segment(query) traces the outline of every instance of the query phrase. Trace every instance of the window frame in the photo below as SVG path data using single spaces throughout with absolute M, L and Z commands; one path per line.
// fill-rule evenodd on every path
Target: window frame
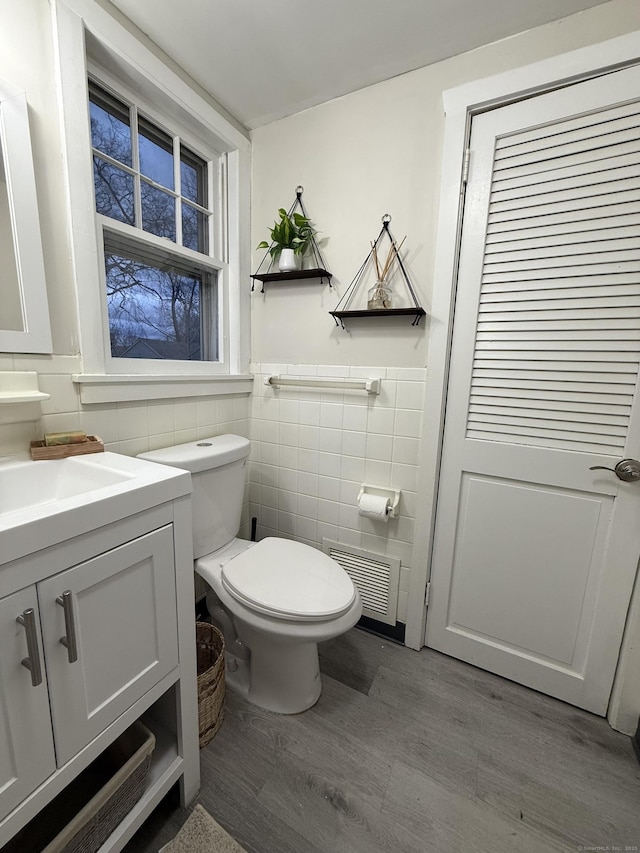
M 229 374 L 229 336 L 226 332 L 228 321 L 228 266 L 224 241 L 224 156 L 182 127 L 170 127 L 171 120 L 124 84 L 120 84 L 108 71 L 90 59 L 87 64 L 87 113 L 89 117 L 89 80 L 129 107 L 132 130 L 132 149 L 137 141 L 138 133 L 133 128 L 133 123 L 141 117 L 172 138 L 175 158 L 176 138 L 206 163 L 208 207 L 211 216 L 208 227 L 208 254 L 201 253 L 142 229 L 141 225 L 130 225 L 97 212 L 94 201 L 100 279 L 102 288 L 102 336 L 105 369 L 108 374 L 146 374 L 187 373 Z M 217 361 L 124 358 L 111 355 L 105 264 L 105 233 L 128 244 L 147 249 L 150 260 L 182 261 L 194 269 L 200 269 L 214 277 L 217 294 L 216 320 L 218 332 L 218 357 Z M 132 151 L 133 163 L 126 170 L 136 178 L 155 184 L 142 173 L 137 152 Z M 92 144 L 88 154 L 93 165 L 94 148 Z M 139 198 L 135 205 L 137 220 Z M 176 199 L 176 189 L 169 191 Z
M 90 0 L 53 0 L 58 95 L 63 142 L 83 373 L 73 375 L 84 403 L 95 403 L 250 392 L 252 379 L 249 373 L 249 288 L 241 286 L 249 277 L 250 142 L 246 133 L 224 116 L 214 103 L 108 13 Z M 175 129 L 189 150 L 208 161 L 218 159 L 215 180 L 219 182 L 218 211 L 214 208 L 213 255 L 205 256 L 145 232 L 139 232 L 159 252 L 186 253 L 218 278 L 218 309 L 221 319 L 218 362 L 157 360 L 112 358 L 110 351 L 105 285 L 103 229 L 122 234 L 126 239 L 139 240 L 138 229 L 95 213 L 88 88 L 89 74 L 123 101 L 132 98 L 141 112 L 173 136 Z M 211 200 L 215 198 L 213 185 L 208 186 Z M 215 179 L 210 168 L 209 184 Z

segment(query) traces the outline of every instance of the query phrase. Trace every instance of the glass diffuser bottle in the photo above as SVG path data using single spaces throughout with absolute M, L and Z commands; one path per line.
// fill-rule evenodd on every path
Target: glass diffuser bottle
M 386 281 L 382 280 L 378 280 L 374 286 L 368 290 L 367 310 L 372 310 L 389 309 L 393 307 L 392 290 Z

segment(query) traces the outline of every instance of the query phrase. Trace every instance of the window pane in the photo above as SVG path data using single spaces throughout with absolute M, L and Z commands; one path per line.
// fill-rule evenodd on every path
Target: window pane
M 129 121 L 129 108 L 91 83 L 90 88 L 90 118 L 92 143 L 93 147 L 128 166 L 132 165 L 131 132 Z
M 182 241 L 184 246 L 193 250 L 206 254 L 208 250 L 207 227 L 207 216 L 189 205 L 183 201 L 182 210 Z
M 181 145 L 181 195 L 185 198 L 198 204 L 203 207 L 207 207 L 206 176 L 206 172 L 207 166 L 206 162 Z
M 160 266 L 131 257 L 120 251 L 116 253 L 105 250 L 107 294 L 112 357 L 124 358 L 191 360 L 214 359 L 217 352 L 216 340 L 217 328 L 203 333 L 209 324 L 203 322 L 203 313 L 215 317 L 217 312 L 210 310 L 215 299 L 215 287 L 208 282 L 209 277 L 199 273 L 187 273 L 165 262 Z
M 94 167 L 94 184 L 97 212 L 106 216 L 131 225 L 135 225 L 134 200 L 134 187 L 133 176 L 123 170 L 108 163 L 100 157 L 94 155 L 93 159 Z
M 161 237 L 165 237 L 174 242 L 176 241 L 176 226 L 175 199 L 166 193 L 142 181 L 141 186 L 142 212 L 142 229 Z
M 174 176 L 173 143 L 171 137 L 140 116 L 138 125 L 140 166 L 141 173 L 152 180 L 170 189 L 174 189 Z

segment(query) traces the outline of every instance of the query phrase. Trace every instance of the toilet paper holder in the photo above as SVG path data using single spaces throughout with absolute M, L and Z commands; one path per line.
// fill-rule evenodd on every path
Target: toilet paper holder
M 387 517 L 392 518 L 396 517 L 400 499 L 400 494 L 401 490 L 397 489 L 376 486 L 374 485 L 362 484 L 357 499 L 357 504 L 360 505 L 363 494 L 372 495 L 385 498 L 389 500 L 389 504 L 387 508 Z

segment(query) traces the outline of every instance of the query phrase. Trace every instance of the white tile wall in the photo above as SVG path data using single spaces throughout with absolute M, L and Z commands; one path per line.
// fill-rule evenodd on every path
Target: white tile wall
M 212 398 L 180 399 L 169 401 L 146 401 L 98 406 L 81 406 L 77 386 L 71 381 L 71 374 L 81 372 L 80 359 L 71 357 L 23 357 L 17 355 L 5 358 L 1 369 L 14 370 L 37 370 L 40 389 L 52 396 L 41 405 L 42 416 L 39 421 L 5 425 L 0 425 L 0 456 L 28 451 L 30 441 L 40 438 L 47 432 L 81 429 L 90 434 L 98 435 L 104 440 L 106 449 L 128 455 L 227 432 L 249 436 L 249 395 L 216 396 Z
M 26 357 L 4 356 L 1 369 L 38 371 L 40 388 L 52 396 L 42 406 L 41 421 L 0 425 L 0 456 L 27 451 L 31 440 L 41 438 L 45 432 L 78 429 L 103 437 L 107 449 L 128 455 L 226 432 L 249 436 L 253 440 L 242 533 L 248 537 L 250 517 L 258 517 L 258 536 L 275 535 L 295 538 L 320 549 L 324 537 L 371 551 L 398 557 L 402 560 L 398 619 L 406 622 L 415 504 L 416 479 L 425 370 L 403 368 L 256 364 L 251 367 L 256 376 L 253 396 L 237 395 L 82 407 L 71 374 L 82 370 L 79 359 L 72 357 Z M 275 389 L 264 385 L 264 377 L 272 373 L 341 378 L 381 377 L 381 394 L 374 396 L 358 391 L 285 388 Z M 402 488 L 400 517 L 383 524 L 359 517 L 355 500 L 361 483 Z
M 255 364 L 250 369 L 256 375 L 250 413 L 251 463 L 249 467 L 249 513 L 258 518 L 258 536 L 276 535 L 297 539 L 320 549 L 323 537 L 379 553 L 399 557 L 402 561 L 398 615 L 399 621 L 406 621 L 413 532 L 416 502 L 416 479 L 425 370 L 404 368 Z M 365 392 L 266 386 L 263 379 L 270 374 L 347 378 L 381 377 L 382 385 L 380 396 L 369 395 Z M 399 517 L 385 524 L 360 517 L 355 500 L 362 483 L 403 489 Z

